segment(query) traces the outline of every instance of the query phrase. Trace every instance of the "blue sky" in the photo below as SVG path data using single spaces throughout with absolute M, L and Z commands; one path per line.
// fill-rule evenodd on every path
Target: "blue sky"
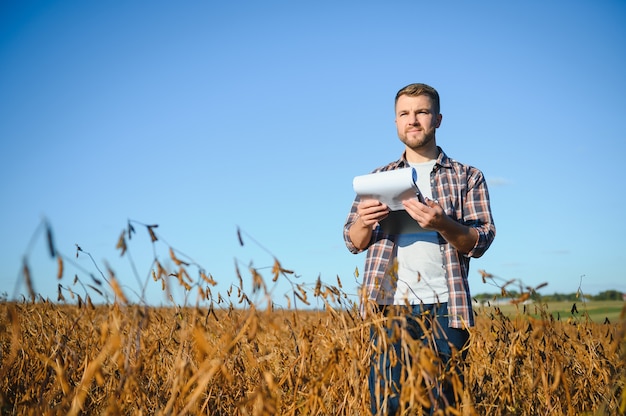
M 248 265 L 254 265 L 269 280 L 273 256 L 299 276 L 291 281 L 312 286 L 317 278 L 334 285 L 339 275 L 347 294 L 357 293 L 354 269 L 363 267 L 364 255 L 349 254 L 340 234 L 353 197 L 352 178 L 398 158 L 402 152 L 393 121 L 393 100 L 396 90 L 411 82 L 428 82 L 440 91 L 444 121 L 437 134 L 438 143 L 451 157 L 482 169 L 489 184 L 498 236 L 484 258 L 472 260 L 470 282 L 474 294 L 498 290 L 481 282 L 479 268 L 505 279 L 518 279 L 530 287 L 548 281 L 544 293 L 626 289 L 623 254 L 626 225 L 621 218 L 626 200 L 622 183 L 626 141 L 622 124 L 626 115 L 626 6 L 622 1 L 428 2 L 414 1 L 270 2 L 189 2 L 3 1 L 0 13 L 0 286 L 9 296 L 27 291 L 18 281 L 24 257 L 28 262 L 37 293 L 56 300 L 56 264 L 46 253 L 44 234 L 33 235 L 44 217 L 51 224 L 57 249 L 78 265 L 67 264 L 62 284 L 71 288 L 74 274 L 88 284 L 87 272 L 97 272 L 87 255 L 74 256 L 76 244 L 91 254 L 101 270 L 111 266 L 131 297 L 148 277 L 153 252 L 146 230 L 138 226 L 129 247 L 138 275 L 114 247 L 129 219 L 160 226 L 156 254 L 167 265 L 169 245 L 195 260 L 220 283 L 216 290 L 225 292 L 236 280 L 235 263 L 249 283 Z M 291 286 L 282 278 L 273 288 L 274 300 L 282 303 Z M 165 301 L 159 284 L 150 284 L 145 297 L 154 304 Z M 238 243 L 237 228 L 242 229 L 244 245 Z

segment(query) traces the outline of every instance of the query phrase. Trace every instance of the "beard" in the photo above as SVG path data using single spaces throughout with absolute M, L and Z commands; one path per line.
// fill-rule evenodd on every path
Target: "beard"
M 431 147 L 435 141 L 435 129 L 431 129 L 427 130 L 420 130 L 416 132 L 397 132 L 400 139 L 408 148 L 416 150 L 424 148 Z

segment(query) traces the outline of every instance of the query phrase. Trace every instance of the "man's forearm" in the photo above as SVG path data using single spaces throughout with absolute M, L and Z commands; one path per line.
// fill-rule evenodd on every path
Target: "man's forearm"
M 370 242 L 372 234 L 372 227 L 364 224 L 360 217 L 350 226 L 349 235 L 353 245 L 359 249 L 359 250 L 363 250 L 367 248 Z
M 479 237 L 478 231 L 472 227 L 466 226 L 457 222 L 451 218 L 448 218 L 443 228 L 439 229 L 438 231 L 444 239 L 460 252 L 466 255 L 475 247 Z

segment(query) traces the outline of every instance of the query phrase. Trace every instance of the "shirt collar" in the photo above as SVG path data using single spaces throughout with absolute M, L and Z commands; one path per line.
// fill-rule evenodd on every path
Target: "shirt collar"
M 437 158 L 435 164 L 444 167 L 450 167 L 451 165 L 450 160 L 441 147 L 437 146 L 439 153 Z M 406 152 L 403 152 L 401 158 L 394 163 L 394 168 L 400 168 L 409 167 L 409 163 L 406 158 Z

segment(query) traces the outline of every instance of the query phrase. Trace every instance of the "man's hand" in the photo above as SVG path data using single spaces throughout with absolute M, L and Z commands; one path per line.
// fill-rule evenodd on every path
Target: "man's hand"
M 381 221 L 388 216 L 390 210 L 389 210 L 388 206 L 384 204 L 377 200 L 370 199 L 366 199 L 361 201 L 357 206 L 357 214 L 360 218 L 356 221 L 361 223 L 362 225 L 367 227 L 374 228 L 375 224 Z
M 357 207 L 357 218 L 350 228 L 349 232 L 350 238 L 355 247 L 361 250 L 367 249 L 371 239 L 373 229 L 377 223 L 381 221 L 389 215 L 389 207 L 377 200 L 368 199 L 360 201 Z
M 422 228 L 436 231 L 449 243 L 462 253 L 469 253 L 475 246 L 478 240 L 478 231 L 474 228 L 463 225 L 447 215 L 441 206 L 435 201 L 425 198 L 425 204 L 420 203 L 416 198 L 412 198 L 402 202 L 407 212 Z
M 431 230 L 440 231 L 440 229 L 444 227 L 445 222 L 450 219 L 445 213 L 442 207 L 437 202 L 427 198 L 425 200 L 425 204 L 421 203 L 415 198 L 402 201 L 407 212 L 422 228 Z

